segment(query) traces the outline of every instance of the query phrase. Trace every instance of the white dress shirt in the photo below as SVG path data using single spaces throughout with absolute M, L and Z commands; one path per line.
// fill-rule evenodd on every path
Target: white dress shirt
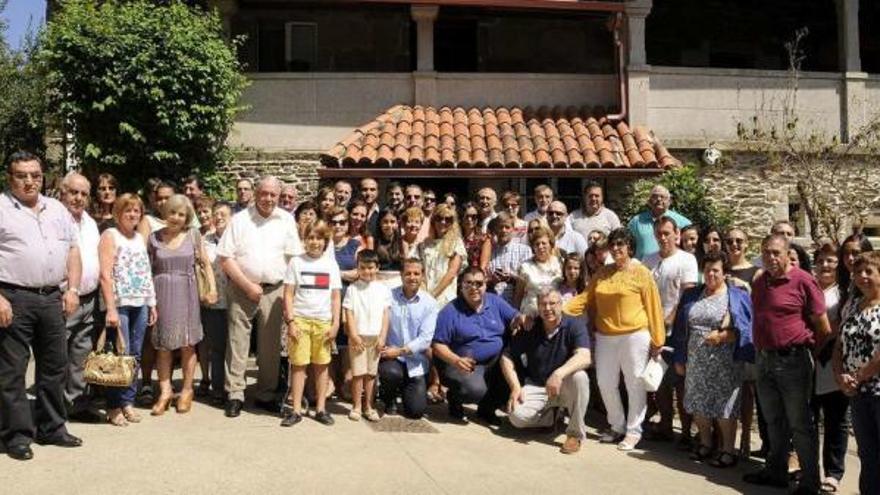
M 246 278 L 252 282 L 262 284 L 274 284 L 283 281 L 287 268 L 287 262 L 291 256 L 302 253 L 302 249 L 294 217 L 284 210 L 276 207 L 268 217 L 263 217 L 253 205 L 233 216 L 217 247 L 217 255 L 222 258 L 233 258 L 238 264 Z

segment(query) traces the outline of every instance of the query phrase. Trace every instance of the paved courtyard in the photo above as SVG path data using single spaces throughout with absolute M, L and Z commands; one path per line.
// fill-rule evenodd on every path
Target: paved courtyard
M 724 471 L 695 463 L 672 445 L 643 441 L 642 449 L 627 454 L 595 441 L 595 428 L 579 453 L 568 457 L 557 452 L 564 436 L 550 433 L 524 433 L 507 426 L 491 429 L 479 422 L 462 425 L 447 423 L 444 406 L 431 406 L 428 428 L 438 430 L 434 433 L 379 432 L 365 422 L 355 423 L 346 419 L 347 404 L 330 403 L 337 425 L 328 428 L 309 418 L 291 428 L 281 428 L 277 417 L 248 408 L 238 419 L 227 419 L 221 410 L 198 402 L 190 414 L 180 416 L 172 410 L 162 417 L 153 418 L 143 409 L 144 422 L 121 429 L 107 425 L 71 424 L 70 431 L 84 439 L 84 447 L 76 449 L 34 446 L 35 460 L 22 463 L 0 455 L 0 493 L 13 494 L 81 493 L 85 494 L 168 493 L 254 493 L 463 494 L 475 493 L 646 494 L 785 494 L 780 490 L 754 488 L 739 481 L 742 475 L 758 466 L 750 463 Z M 842 493 L 857 493 L 858 461 L 852 439 Z

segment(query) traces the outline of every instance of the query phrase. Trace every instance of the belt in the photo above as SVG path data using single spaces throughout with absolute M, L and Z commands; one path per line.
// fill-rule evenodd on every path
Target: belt
M 769 349 L 761 350 L 760 352 L 766 355 L 775 355 L 781 357 L 786 357 L 804 350 L 810 349 L 806 344 L 797 344 L 785 348 L 775 349 Z
M 34 287 L 27 287 L 8 283 L 4 282 L 0 282 L 0 288 L 12 290 L 19 290 L 29 292 L 40 295 L 46 295 L 54 293 L 60 291 L 60 287 L 57 285 L 52 286 Z
M 266 289 L 273 289 L 278 287 L 278 286 L 283 282 L 279 281 L 278 282 L 270 283 L 261 283 L 259 284 L 261 288 Z

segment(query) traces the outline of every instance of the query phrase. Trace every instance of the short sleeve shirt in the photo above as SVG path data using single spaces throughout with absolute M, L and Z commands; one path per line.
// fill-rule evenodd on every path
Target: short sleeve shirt
M 526 383 L 539 386 L 544 386 L 546 381 L 553 372 L 560 367 L 580 348 L 590 349 L 590 339 L 583 319 L 567 316 L 563 316 L 558 328 L 548 336 L 544 330 L 542 321 L 538 318 L 530 332 L 521 332 L 511 339 L 510 344 L 505 352 L 521 369 L 525 370 Z
M 682 290 L 682 284 L 696 284 L 698 280 L 698 271 L 696 258 L 691 254 L 680 249 L 667 258 L 662 258 L 658 252 L 648 256 L 643 261 L 644 265 L 651 271 L 660 292 L 662 306 L 664 311 L 664 318 L 668 318 L 678 303 Z
M 33 288 L 49 286 L 59 286 L 66 279 L 67 259 L 70 249 L 78 244 L 78 235 L 72 215 L 58 200 L 39 195 L 36 209 L 31 209 L 20 202 L 9 192 L 0 195 L 0 282 Z
M 654 218 L 650 211 L 643 211 L 631 219 L 627 227 L 633 235 L 636 241 L 636 248 L 635 257 L 640 260 L 658 251 L 659 247 L 654 236 Z M 675 223 L 679 229 L 689 226 L 692 222 L 687 218 L 679 213 L 669 209 L 663 215 L 670 217 Z
M 617 215 L 611 210 L 602 206 L 594 215 L 589 216 L 581 209 L 576 210 L 569 216 L 573 229 L 578 232 L 585 238 L 589 237 L 591 231 L 598 230 L 607 235 L 610 231 L 621 227 L 620 221 Z
M 856 304 L 853 310 L 847 317 L 841 327 L 841 345 L 843 370 L 848 373 L 853 373 L 869 362 L 880 349 L 880 306 L 876 305 L 861 311 Z M 859 392 L 875 396 L 880 396 L 880 376 L 875 376 L 859 385 Z
M 797 267 L 793 267 L 780 278 L 771 278 L 766 271 L 754 283 L 752 289 L 752 299 L 754 311 L 753 332 L 755 345 L 758 350 L 782 349 L 795 345 L 814 345 L 814 337 L 809 325 L 809 318 L 826 313 L 825 297 L 812 275 Z
M 378 336 L 381 332 L 384 313 L 391 305 L 391 292 L 387 285 L 378 281 L 366 282 L 358 281 L 348 286 L 343 302 L 343 307 L 352 311 L 355 319 L 355 326 L 359 336 Z
M 252 206 L 235 214 L 219 242 L 216 255 L 225 258 L 233 258 L 238 264 L 247 279 L 255 283 L 277 283 L 283 279 L 289 257 L 302 252 L 295 219 L 283 209 L 277 208 L 267 217 L 260 215 L 256 208 Z
M 332 290 L 341 290 L 342 285 L 339 269 L 335 261 L 331 258 L 324 256 L 317 258 L 312 258 L 305 254 L 293 256 L 288 266 L 284 280 L 285 284 L 294 286 L 293 312 L 295 316 L 325 320 L 332 320 L 332 307 L 331 302 Z
M 435 330 L 433 341 L 447 345 L 458 355 L 471 357 L 479 363 L 487 362 L 499 355 L 503 348 L 507 328 L 517 314 L 513 307 L 496 294 L 486 293 L 480 311 L 475 311 L 460 297 L 447 304 L 439 313 Z

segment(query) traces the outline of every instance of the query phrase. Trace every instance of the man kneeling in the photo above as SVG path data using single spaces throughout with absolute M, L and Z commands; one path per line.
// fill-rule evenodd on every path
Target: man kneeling
M 585 417 L 589 400 L 589 380 L 585 371 L 591 360 L 589 336 L 583 320 L 562 315 L 561 294 L 555 289 L 546 289 L 539 294 L 538 303 L 539 316 L 531 331 L 517 333 L 503 352 L 501 363 L 503 374 L 511 390 L 507 407 L 510 423 L 517 428 L 548 427 L 554 424 L 557 408 L 567 409 L 570 417 L 566 433 L 567 437 L 561 448 L 561 453 L 570 454 L 578 451 L 586 432 Z M 520 376 L 525 377 L 525 384 L 521 385 Z

